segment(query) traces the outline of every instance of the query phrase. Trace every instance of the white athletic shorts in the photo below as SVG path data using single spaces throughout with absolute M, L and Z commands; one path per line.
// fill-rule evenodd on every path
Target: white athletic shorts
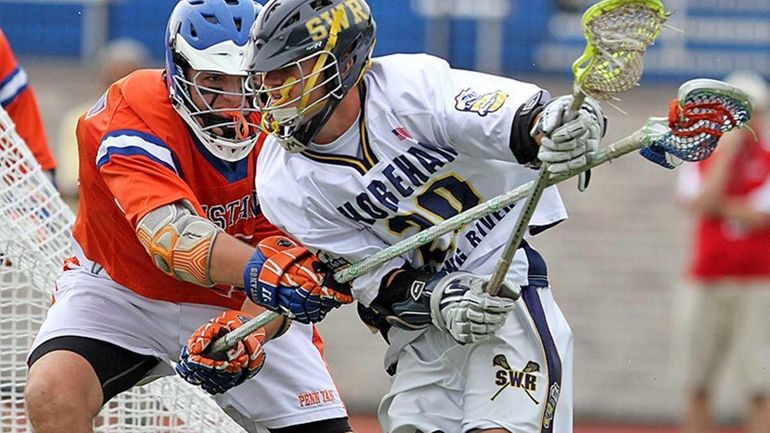
M 689 302 L 681 310 L 685 320 L 684 342 L 681 347 L 686 348 L 685 377 L 685 385 L 690 391 L 701 390 L 710 391 L 716 382 L 715 378 L 730 356 L 735 356 L 741 377 L 751 395 L 770 396 L 770 304 L 770 281 L 753 282 L 725 281 L 718 283 L 701 285 L 693 284 L 686 287 Z
M 571 330 L 554 300 L 550 288 L 524 288 L 516 308 L 502 328 L 489 340 L 470 345 L 459 345 L 446 333 L 432 327 L 401 350 L 389 393 L 382 400 L 378 414 L 384 433 L 436 432 L 455 433 L 468 432 L 475 429 L 504 428 L 515 433 L 571 433 L 573 419 L 572 396 L 572 368 L 573 346 Z M 404 331 L 393 329 L 391 335 Z
M 175 375 L 170 363 L 177 361 L 180 350 L 194 330 L 211 318 L 220 314 L 226 308 L 205 305 L 159 301 L 143 297 L 107 278 L 93 274 L 82 268 L 65 271 L 58 280 L 54 303 L 34 342 L 30 353 L 42 343 L 55 337 L 68 336 L 88 337 L 108 342 L 140 354 L 153 356 L 163 360 L 148 376 Z M 263 428 L 277 428 L 327 419 L 347 417 L 346 410 L 320 351 L 313 343 L 314 326 L 294 323 L 284 335 L 265 345 L 266 361 L 262 370 L 253 378 L 225 393 L 215 397 L 218 404 L 236 421 L 250 432 L 264 431 Z M 324 398 L 307 398 L 319 395 Z

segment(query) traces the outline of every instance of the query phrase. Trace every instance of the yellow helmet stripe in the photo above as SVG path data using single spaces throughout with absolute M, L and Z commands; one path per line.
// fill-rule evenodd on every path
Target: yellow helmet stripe
M 345 11 L 342 7 L 335 10 L 328 37 L 325 45 L 323 49 L 323 53 L 318 58 L 314 66 L 307 84 L 304 88 L 313 89 L 328 56 L 327 52 L 331 52 L 336 45 L 342 21 L 345 17 Z M 303 110 L 308 101 L 310 94 L 303 91 L 303 95 L 300 104 L 300 106 Z

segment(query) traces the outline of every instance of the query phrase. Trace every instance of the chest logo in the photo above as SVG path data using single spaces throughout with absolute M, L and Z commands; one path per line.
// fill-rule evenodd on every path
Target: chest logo
M 459 111 L 476 113 L 480 116 L 485 116 L 500 109 L 507 99 L 508 95 L 500 90 L 483 94 L 480 94 L 469 88 L 465 88 L 455 98 L 456 103 L 455 108 Z

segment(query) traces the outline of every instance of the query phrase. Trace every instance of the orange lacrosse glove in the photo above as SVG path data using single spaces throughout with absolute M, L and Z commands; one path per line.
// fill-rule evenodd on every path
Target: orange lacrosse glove
M 258 245 L 244 272 L 244 286 L 249 299 L 269 309 L 285 315 L 291 319 L 304 323 L 313 323 L 321 321 L 330 310 L 353 301 L 348 285 L 338 283 L 333 279 L 331 270 L 306 248 L 283 236 L 272 236 L 262 240 Z
M 262 347 L 266 337 L 264 328 L 259 329 L 245 338 L 227 351 L 214 353 L 206 351 L 213 341 L 236 329 L 253 317 L 241 311 L 229 310 L 212 319 L 194 331 L 188 340 L 187 345 L 182 348 L 179 361 L 175 369 L 178 374 L 187 381 L 195 385 L 199 385 L 212 395 L 222 393 L 252 377 L 262 368 L 265 360 L 265 354 Z

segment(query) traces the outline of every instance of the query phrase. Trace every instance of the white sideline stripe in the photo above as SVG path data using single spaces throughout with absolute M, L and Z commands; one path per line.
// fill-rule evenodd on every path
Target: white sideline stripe
M 124 135 L 112 136 L 104 139 L 100 145 L 95 161 L 97 165 L 102 158 L 108 153 L 110 148 L 127 148 L 132 147 L 141 148 L 154 157 L 173 168 L 174 173 L 179 174 L 171 154 L 170 150 L 166 148 L 145 140 L 137 136 Z
M 14 77 L 5 84 L 0 90 L 0 105 L 4 105 L 18 94 L 22 88 L 28 84 L 28 77 L 26 73 L 23 69 L 19 68 Z

